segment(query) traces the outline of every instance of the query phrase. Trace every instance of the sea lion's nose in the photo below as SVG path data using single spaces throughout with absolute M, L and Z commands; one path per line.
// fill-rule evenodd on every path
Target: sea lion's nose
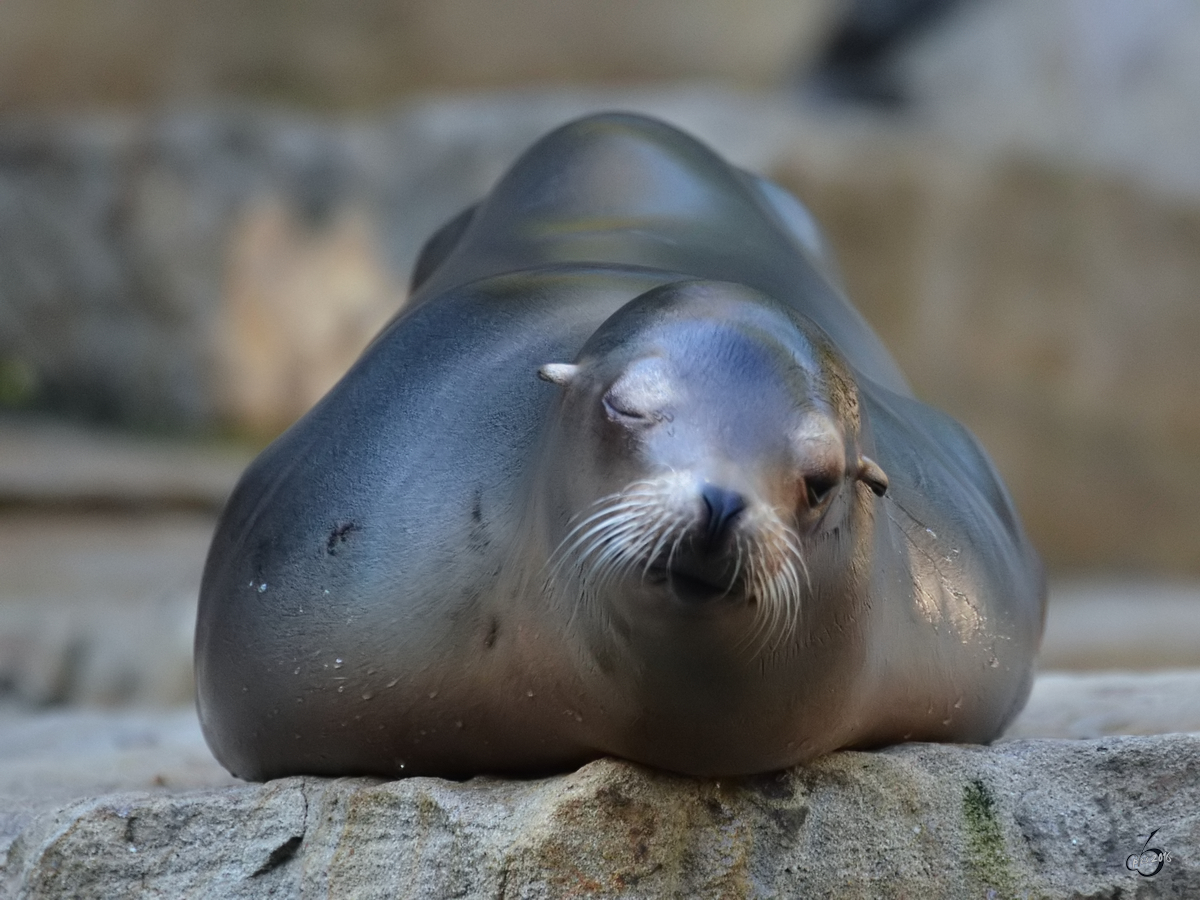
M 705 504 L 708 517 L 706 531 L 707 539 L 710 545 L 714 545 L 722 539 L 746 507 L 745 498 L 739 493 L 706 482 L 701 489 L 701 496 Z

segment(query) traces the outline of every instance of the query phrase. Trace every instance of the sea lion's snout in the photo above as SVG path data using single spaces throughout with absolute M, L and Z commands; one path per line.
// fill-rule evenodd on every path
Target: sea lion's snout
M 697 575 L 679 565 L 669 570 L 663 577 L 674 595 L 688 605 L 697 605 L 704 604 L 730 596 L 734 586 L 733 582 L 724 583 L 707 575 Z
M 700 494 L 703 501 L 706 520 L 703 527 L 706 543 L 711 548 L 716 548 L 725 543 L 735 522 L 746 508 L 746 499 L 739 493 L 707 482 L 701 487 Z
M 668 586 L 676 597 L 689 604 L 703 603 L 740 594 L 742 568 L 740 558 L 744 551 L 745 536 L 739 537 L 739 525 L 745 517 L 748 501 L 742 493 L 705 480 L 698 487 L 697 515 L 686 534 L 653 564 L 660 581 Z

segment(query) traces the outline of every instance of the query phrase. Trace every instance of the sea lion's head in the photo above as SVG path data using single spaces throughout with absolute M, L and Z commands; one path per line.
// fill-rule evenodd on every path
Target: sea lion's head
M 796 632 L 811 596 L 844 589 L 847 568 L 854 566 L 854 532 L 887 486 L 886 474 L 860 450 L 860 419 L 855 378 L 826 336 L 814 324 L 747 286 L 716 282 L 690 281 L 669 284 L 645 293 L 618 310 L 588 340 L 575 362 L 544 364 L 538 375 L 563 389 L 551 423 L 550 450 L 555 458 L 543 485 L 550 513 L 551 577 L 566 595 L 591 608 L 603 604 L 656 609 L 666 616 L 743 618 L 743 645 L 774 646 Z

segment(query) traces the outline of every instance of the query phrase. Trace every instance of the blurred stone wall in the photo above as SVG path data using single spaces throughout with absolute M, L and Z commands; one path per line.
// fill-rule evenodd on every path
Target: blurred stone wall
M 373 107 L 414 91 L 481 88 L 543 82 L 622 82 L 705 77 L 762 87 L 779 83 L 794 66 L 814 52 L 841 0 L 742 0 L 690 0 L 685 5 L 669 0 L 381 0 L 61 0 L 5 0 L 0 5 L 0 112 L 124 105 L 137 106 L 245 98 L 323 109 Z
M 407 205 L 388 169 L 393 153 L 386 126 L 365 137 L 353 128 L 262 113 L 67 119 L 46 125 L 0 127 L 0 398 L 90 419 L 164 429 L 200 430 L 225 425 L 262 434 L 279 430 L 326 390 L 403 298 L 403 275 L 384 264 L 382 209 L 399 214 Z M 390 146 L 380 159 L 379 143 Z
M 271 436 L 309 408 L 404 301 L 409 268 L 423 239 L 443 220 L 482 194 L 529 142 L 574 115 L 615 106 L 659 115 L 696 134 L 739 165 L 776 177 L 809 204 L 830 235 L 852 298 L 880 332 L 923 397 L 965 421 L 992 451 L 1038 544 L 1053 567 L 1200 573 L 1200 365 L 1200 106 L 1200 6 L 1180 0 L 1046 4 L 1035 0 L 977 0 L 895 54 L 890 63 L 911 104 L 888 113 L 806 106 L 793 94 L 696 82 L 645 88 L 529 88 L 407 100 L 384 112 L 300 114 L 277 104 L 193 104 L 230 88 L 261 99 L 307 92 L 305 77 L 326 86 L 304 102 L 344 109 L 402 90 L 410 63 L 441 86 L 545 77 L 597 80 L 621 71 L 637 77 L 732 73 L 744 85 L 778 82 L 843 5 L 831 2 L 788 13 L 764 2 L 722 26 L 718 4 L 699 4 L 685 27 L 653 3 L 594 15 L 586 5 L 517 2 L 506 16 L 463 2 L 428 4 L 359 4 L 345 22 L 318 0 L 289 7 L 297 21 L 283 22 L 273 4 L 111 4 L 103 17 L 86 3 L 15 1 L 0 9 L 0 105 L 0 282 L 0 406 L 34 406 L 137 426 Z M 46 116 L 18 110 L 171 97 L 191 105 L 133 113 Z M 238 59 L 276 67 L 282 94 L 256 78 Z M 464 63 L 440 74 L 411 62 L 431 55 Z M 257 44 L 240 42 L 270 21 L 277 30 Z M 121 42 L 147 51 L 118 65 Z M 616 60 L 608 70 L 590 55 L 601 47 Z M 736 64 L 720 55 L 753 46 Z

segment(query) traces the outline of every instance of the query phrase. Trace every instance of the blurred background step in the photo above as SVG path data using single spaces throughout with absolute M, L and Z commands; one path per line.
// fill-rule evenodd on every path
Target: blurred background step
M 199 445 L 193 441 L 135 436 L 125 432 L 87 428 L 46 417 L 0 415 L 0 515 L 12 507 L 122 510 L 185 509 L 214 513 L 220 510 L 252 454 L 226 445 Z
M 1184 732 L 1200 734 L 1200 668 L 1148 672 L 1043 672 L 1037 677 L 1027 706 L 1006 732 L 1005 739 L 1040 738 L 1089 739 L 1113 735 L 1147 735 Z
M 176 703 L 189 699 L 192 693 L 191 650 L 200 575 L 215 519 L 212 514 L 180 511 L 152 513 L 55 512 L 29 509 L 0 513 L 0 689 L 0 702 L 34 708 L 73 703 L 103 704 Z

